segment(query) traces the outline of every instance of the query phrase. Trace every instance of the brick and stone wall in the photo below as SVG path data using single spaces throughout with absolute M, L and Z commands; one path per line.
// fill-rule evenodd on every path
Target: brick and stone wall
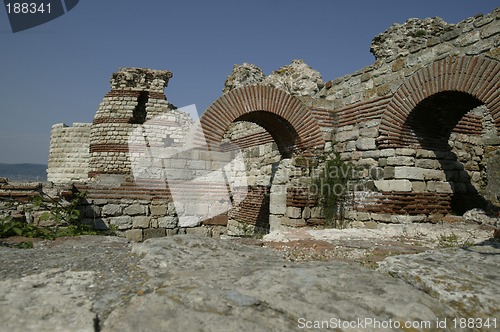
M 147 120 L 168 112 L 172 107 L 167 101 L 163 91 L 172 75 L 170 71 L 132 68 L 121 68 L 118 72 L 114 73 L 110 81 L 112 90 L 104 98 L 99 107 L 92 123 L 90 137 L 90 168 L 89 177 L 98 179 L 107 175 L 119 176 L 124 179 L 130 174 L 131 170 L 129 151 L 129 135 L 135 127 L 142 124 Z
M 316 197 L 309 192 L 312 169 L 322 169 L 318 156 L 338 152 L 343 161 L 354 163 L 357 172 L 349 184 L 351 199 L 345 216 L 362 221 L 396 222 L 433 220 L 436 216 L 499 203 L 500 189 L 496 168 L 500 147 L 498 128 L 500 124 L 500 8 L 489 14 L 476 16 L 455 24 L 449 24 L 439 19 L 412 19 L 402 24 L 395 24 L 374 39 L 371 49 L 376 59 L 373 64 L 346 76 L 325 82 L 319 73 L 298 59 L 266 76 L 258 67 L 248 64 L 235 66 L 225 83 L 224 94 L 206 110 L 196 125 L 184 114 L 168 103 L 163 91 L 172 75 L 169 71 L 132 68 L 123 68 L 111 78 L 111 89 L 99 107 L 88 134 L 88 177 L 93 182 L 80 186 L 79 190 L 88 191 L 90 202 L 105 225 L 114 225 L 138 239 L 155 234 L 169 234 L 201 226 L 206 228 L 226 226 L 235 233 L 243 227 L 273 229 L 284 225 L 297 227 L 324 223 L 324 215 Z M 83 145 L 73 151 L 57 152 L 57 143 L 63 140 L 62 128 L 53 128 L 49 179 L 64 182 L 84 179 L 80 171 L 68 170 L 57 158 L 71 160 L 86 159 Z M 228 195 L 239 204 L 216 206 L 202 192 Z M 193 193 L 190 203 L 177 204 L 172 190 L 185 186 Z M 192 219 L 202 213 L 211 215 L 207 220 Z M 71 127 L 66 127 L 67 137 L 73 136 Z M 231 171 L 224 170 L 232 162 Z

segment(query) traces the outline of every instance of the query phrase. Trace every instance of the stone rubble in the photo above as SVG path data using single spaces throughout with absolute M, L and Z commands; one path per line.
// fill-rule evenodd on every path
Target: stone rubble
M 389 257 L 382 262 L 378 271 L 338 260 L 298 262 L 284 261 L 280 252 L 247 244 L 242 240 L 230 239 L 225 240 L 181 235 L 173 237 L 150 239 L 142 243 L 130 244 L 125 239 L 90 236 L 35 243 L 35 249 L 16 249 L 0 247 L 0 262 L 3 268 L 0 273 L 0 317 L 2 328 L 11 331 L 170 331 L 238 331 L 251 329 L 255 331 L 301 331 L 304 323 L 334 319 L 349 321 L 368 318 L 384 321 L 435 321 L 460 317 L 497 317 L 499 305 L 496 295 L 500 287 L 499 277 L 491 273 L 500 267 L 498 242 L 484 242 L 472 247 L 428 251 L 420 254 Z M 311 231 L 318 238 L 330 237 L 334 233 Z M 396 327 L 387 331 L 403 331 Z M 351 245 L 359 245 L 351 238 Z M 449 325 L 445 330 L 455 330 Z

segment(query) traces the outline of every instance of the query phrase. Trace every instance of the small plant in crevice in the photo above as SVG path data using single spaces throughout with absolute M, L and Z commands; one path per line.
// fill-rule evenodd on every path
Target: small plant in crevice
M 31 201 L 33 211 L 44 211 L 39 216 L 39 221 L 51 221 L 53 225 L 44 227 L 31 223 L 25 221 L 17 220 L 9 216 L 0 221 L 0 238 L 19 236 L 30 238 L 38 238 L 52 240 L 56 238 L 61 237 L 84 235 L 113 235 L 113 231 L 99 231 L 94 229 L 90 226 L 83 223 L 81 216 L 80 207 L 85 197 L 85 193 L 77 193 L 68 203 L 62 203 L 60 199 L 53 198 L 43 194 L 33 197 Z M 27 242 L 17 245 L 17 247 L 24 248 L 32 248 L 32 243 Z
M 461 239 L 458 235 L 453 232 L 452 232 L 448 234 L 440 234 L 437 239 L 438 245 L 440 248 L 461 247 L 467 247 L 473 245 L 474 243 L 470 238 L 470 237 L 466 239 Z
M 349 200 L 349 187 L 350 183 L 353 179 L 353 175 L 356 169 L 353 164 L 342 160 L 339 153 L 332 152 L 323 153 L 316 157 L 321 166 L 319 172 L 313 173 L 312 184 L 310 189 L 312 193 L 316 195 L 318 202 L 323 209 L 325 220 L 325 226 L 336 228 L 343 228 L 346 226 L 345 213 Z

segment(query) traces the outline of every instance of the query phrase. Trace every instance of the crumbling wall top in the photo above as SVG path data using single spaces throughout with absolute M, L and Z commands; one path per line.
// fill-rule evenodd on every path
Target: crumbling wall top
M 267 77 L 260 68 L 252 64 L 245 63 L 241 65 L 235 65 L 232 72 L 226 80 L 223 92 L 226 93 L 239 87 L 255 84 L 260 84 L 269 86 L 284 90 L 293 95 L 300 96 L 313 96 L 325 85 L 320 73 L 308 65 L 302 60 L 293 60 L 291 64 L 284 66 L 273 72 Z
M 498 20 L 500 17 L 500 8 L 498 8 L 487 14 L 480 14 L 466 19 L 456 24 L 451 24 L 438 17 L 422 19 L 412 18 L 401 24 L 394 24 L 385 31 L 374 38 L 370 48 L 371 53 L 375 55 L 376 59 L 389 58 L 393 58 L 400 55 L 404 56 L 422 49 L 444 43 L 452 42 L 455 47 L 466 47 L 476 42 L 481 38 L 487 38 L 498 33 Z
M 162 92 L 168 85 L 169 79 L 173 76 L 172 72 L 165 70 L 156 70 L 144 68 L 120 68 L 118 72 L 113 73 L 110 83 L 113 90 L 147 90 L 155 92 Z
M 396 55 L 404 55 L 414 48 L 421 45 L 426 45 L 434 39 L 438 42 L 441 35 L 454 30 L 455 24 L 449 24 L 439 17 L 422 19 L 414 18 L 408 19 L 404 24 L 394 24 L 385 31 L 374 38 L 369 51 L 378 59 L 390 57 Z

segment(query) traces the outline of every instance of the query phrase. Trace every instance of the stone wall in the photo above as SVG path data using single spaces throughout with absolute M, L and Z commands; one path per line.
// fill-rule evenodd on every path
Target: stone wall
M 47 180 L 56 183 L 78 182 L 85 181 L 88 179 L 90 153 L 89 152 L 90 131 L 91 127 L 88 123 L 74 123 L 72 127 L 62 124 L 56 124 L 52 126 L 50 141 L 50 145 L 47 175 Z
M 348 75 L 325 83 L 319 73 L 298 59 L 266 76 L 258 67 L 248 64 L 235 66 L 225 83 L 224 94 L 205 111 L 198 124 L 167 102 L 164 91 L 172 74 L 166 71 L 125 67 L 111 77 L 111 90 L 100 105 L 89 131 L 89 184 L 79 185 L 78 189 L 89 193 L 89 219 L 101 220 L 104 226 L 114 225 L 135 239 L 186 231 L 201 226 L 203 230 L 227 226 L 234 233 L 289 226 L 297 227 L 324 223 L 324 212 L 316 197 L 310 191 L 312 172 L 322 169 L 321 157 L 337 152 L 343 161 L 353 163 L 356 171 L 349 184 L 350 196 L 346 217 L 363 221 L 394 222 L 431 220 L 449 213 L 461 213 L 470 208 L 498 204 L 500 193 L 496 168 L 498 163 L 500 115 L 500 8 L 491 13 L 467 19 L 457 24 L 449 24 L 438 18 L 421 20 L 411 19 L 400 25 L 394 25 L 374 39 L 371 49 L 376 58 L 374 64 Z M 58 169 L 51 156 L 48 175 L 59 181 L 81 180 L 73 170 Z M 54 151 L 61 136 L 59 127 L 54 128 Z M 86 157 L 76 150 L 68 160 Z M 222 204 L 214 202 L 210 197 L 221 197 Z

